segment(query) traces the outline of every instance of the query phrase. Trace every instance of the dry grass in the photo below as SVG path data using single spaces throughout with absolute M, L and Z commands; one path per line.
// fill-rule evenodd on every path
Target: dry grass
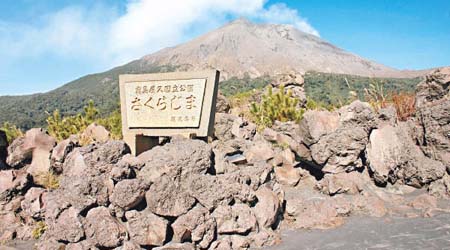
M 54 173 L 52 172 L 54 171 L 47 171 L 49 172 L 42 173 L 38 175 L 38 178 L 41 185 L 45 188 L 49 190 L 53 190 L 59 188 L 59 176 Z
M 35 227 L 32 231 L 32 236 L 34 239 L 38 239 L 44 234 L 47 229 L 47 226 L 44 221 L 40 221 L 38 222 L 37 222 Z
M 416 112 L 415 107 L 415 98 L 414 94 L 408 93 L 400 93 L 398 94 L 392 94 L 392 102 L 396 110 L 398 118 L 401 121 L 405 121 L 410 117 L 414 116 L 415 112 Z

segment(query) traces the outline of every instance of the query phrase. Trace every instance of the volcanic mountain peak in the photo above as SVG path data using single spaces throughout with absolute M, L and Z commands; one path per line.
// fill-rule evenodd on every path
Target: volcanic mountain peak
M 234 21 L 224 26 L 178 46 L 167 48 L 155 53 L 143 57 L 140 63 L 155 65 L 173 65 L 178 66 L 180 70 L 200 70 L 214 68 L 221 70 L 223 78 L 227 78 L 231 76 L 242 76 L 247 73 L 254 78 L 265 74 L 272 75 L 289 71 L 296 71 L 302 73 L 309 71 L 316 71 L 330 73 L 336 73 L 378 77 L 400 77 L 415 76 L 413 72 L 406 72 L 397 70 L 363 58 L 348 52 L 329 43 L 316 36 L 300 31 L 291 25 L 256 24 L 242 18 Z

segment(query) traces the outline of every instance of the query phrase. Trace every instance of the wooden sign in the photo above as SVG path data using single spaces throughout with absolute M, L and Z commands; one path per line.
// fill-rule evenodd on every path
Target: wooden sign
M 219 75 L 219 71 L 210 71 L 208 72 L 183 72 L 148 74 L 128 74 L 119 76 L 122 123 L 122 130 L 125 142 L 129 145 L 135 155 L 147 150 L 156 144 L 159 136 L 165 136 L 184 135 L 184 136 L 205 138 L 212 135 L 213 130 Z

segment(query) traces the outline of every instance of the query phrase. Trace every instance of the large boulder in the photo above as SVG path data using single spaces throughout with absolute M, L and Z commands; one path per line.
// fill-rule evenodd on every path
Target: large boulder
M 61 212 L 57 217 L 55 221 L 48 220 L 47 223 L 48 229 L 46 233 L 46 238 L 55 240 L 60 241 L 74 243 L 78 242 L 85 237 L 85 232 L 84 227 L 82 223 L 82 218 L 79 211 L 73 207 L 69 207 L 69 208 Z M 100 221 L 97 222 L 101 223 Z
M 196 201 L 188 192 L 186 187 L 180 181 L 172 179 L 167 176 L 163 176 L 157 179 L 151 186 L 149 190 L 146 194 L 147 207 L 151 212 L 161 216 L 165 216 L 176 217 L 181 215 L 189 211 L 194 205 Z
M 60 181 L 60 188 L 54 192 L 60 201 L 61 204 L 67 203 L 83 212 L 87 210 L 96 205 L 105 206 L 109 205 L 109 197 L 113 190 L 114 186 L 112 180 L 105 178 L 101 176 L 88 176 L 84 177 L 76 176 L 72 177 L 68 176 L 63 176 Z
M 215 219 L 210 216 L 208 209 L 207 209 L 200 205 L 197 205 L 191 210 L 187 213 L 177 218 L 175 222 L 172 224 L 173 234 L 173 241 L 178 242 L 193 242 L 202 249 L 206 249 L 215 238 L 216 230 L 216 223 Z
M 209 171 L 212 165 L 212 150 L 210 145 L 200 140 L 192 140 L 183 139 L 179 140 L 176 140 L 163 146 L 158 146 L 137 156 L 141 161 L 145 162 L 145 166 L 140 171 L 138 177 L 148 183 L 150 183 L 156 178 L 155 173 L 166 174 L 173 176 L 189 176 L 195 174 L 204 174 Z
M 421 127 L 422 125 L 423 136 L 418 138 L 422 148 L 426 155 L 432 158 L 443 162 L 447 167 L 450 173 L 450 98 L 449 98 L 436 101 L 418 109 L 417 113 Z
M 270 143 L 264 140 L 255 140 L 252 144 L 248 149 L 244 151 L 244 155 L 249 163 L 255 163 L 261 161 L 267 161 L 275 157 L 275 153 Z
M 51 166 L 50 161 L 50 157 L 52 149 L 56 145 L 56 141 L 53 137 L 49 136 L 47 132 L 39 128 L 34 128 L 27 131 L 24 137 L 15 140 L 11 145 L 9 149 L 7 161 L 8 164 L 13 167 L 19 167 L 24 165 L 31 161 L 31 163 L 27 170 L 33 177 L 34 182 L 41 185 L 45 183 L 44 177 L 49 171 Z
M 418 129 L 419 134 L 417 137 L 422 149 L 426 155 L 432 158 L 443 162 L 447 167 L 448 172 L 450 172 L 450 67 L 445 67 L 434 71 L 427 75 L 425 79 L 417 86 L 416 95 L 416 106 L 417 110 L 416 115 L 418 118 L 421 128 Z
M 135 210 L 126 212 L 125 216 L 127 220 L 127 225 L 128 231 L 130 235 L 130 239 L 135 242 L 142 246 L 161 246 L 165 243 L 168 238 L 169 234 L 168 227 L 169 222 L 165 219 L 158 216 L 152 213 L 148 209 L 141 212 Z
M 31 184 L 32 179 L 30 175 L 23 170 L 5 170 L 0 172 L 0 203 L 8 202 L 18 195 L 23 195 L 27 191 Z
M 256 217 L 258 221 L 258 226 L 269 228 L 275 225 L 279 218 L 281 207 L 279 199 L 277 195 L 272 190 L 264 186 L 259 188 L 256 192 L 256 196 L 258 201 L 253 210 Z
M 226 178 L 226 175 L 216 176 L 202 175 L 204 176 L 194 176 L 184 184 L 188 187 L 189 194 L 197 200 L 202 205 L 211 211 L 212 210 L 220 205 L 228 205 L 235 202 L 246 203 L 254 202 L 256 198 L 254 191 L 248 185 L 239 183 L 235 180 L 233 175 L 230 174 L 230 178 Z
M 92 142 L 104 143 L 108 141 L 110 137 L 110 132 L 104 127 L 95 123 L 91 123 L 81 134 L 80 136 L 80 140 L 83 144 L 94 143 Z
M 339 125 L 339 114 L 336 112 L 332 112 L 325 110 L 308 110 L 303 116 L 299 129 L 303 137 L 303 141 L 308 147 L 316 143 L 325 135 L 333 133 L 337 129 Z
M 122 141 L 109 141 L 105 143 L 98 143 L 79 148 L 75 148 L 66 158 L 63 165 L 63 176 L 72 177 L 97 176 L 108 173 L 110 172 L 114 165 L 120 161 L 124 155 L 130 153 L 129 147 Z
M 28 190 L 29 191 L 25 194 L 23 202 L 22 200 L 21 205 L 22 210 L 26 215 L 31 217 L 35 219 L 40 219 L 44 217 L 45 206 L 44 199 L 45 201 L 46 190 L 42 188 L 33 187 Z
M 75 136 L 70 136 L 69 138 L 59 142 L 54 148 L 51 155 L 51 164 L 53 169 L 58 173 L 62 172 L 63 163 L 70 152 L 72 152 L 74 148 L 79 146 L 77 137 Z
M 97 247 L 102 248 L 111 248 L 119 246 L 127 239 L 128 235 L 127 231 L 124 225 L 116 218 L 111 215 L 107 207 L 98 207 L 92 209 L 87 213 L 85 225 L 86 238 L 91 242 Z
M 257 220 L 252 210 L 248 205 L 244 204 L 236 204 L 232 206 L 226 206 L 222 205 L 217 207 L 212 214 L 217 222 L 217 232 L 220 234 L 247 234 L 250 232 L 257 230 Z
M 402 123 L 397 126 L 387 125 L 380 128 L 373 130 L 370 136 L 370 144 L 367 146 L 366 155 L 369 167 L 373 173 L 373 177 L 376 183 L 384 186 L 388 182 L 395 183 L 399 178 L 403 183 L 417 187 L 427 184 L 442 177 L 445 173 L 445 168 L 442 163 L 431 159 L 425 156 L 422 152 L 419 147 L 415 145 L 407 128 L 406 124 Z
M 284 166 L 282 167 L 276 167 L 274 168 L 276 180 L 281 184 L 289 186 L 296 186 L 299 182 L 301 178 L 300 170 L 297 168 L 292 167 L 294 166 Z
M 329 195 L 334 195 L 343 193 L 352 194 L 357 194 L 363 190 L 366 184 L 365 177 L 360 172 L 354 171 L 349 173 L 327 174 L 317 183 L 316 187 L 322 192 Z
M 128 147 L 123 141 L 110 141 L 100 144 L 92 144 L 85 147 L 76 148 L 68 155 L 63 164 L 63 172 L 60 178 L 59 183 L 60 188 L 55 193 L 62 202 L 62 204 L 66 202 L 75 207 L 81 211 L 85 211 L 95 205 L 102 205 L 107 206 L 109 203 L 109 199 L 114 187 L 114 182 L 110 177 L 110 173 L 114 166 L 121 160 L 122 156 L 130 152 Z
M 420 108 L 421 107 L 428 105 L 433 102 L 444 98 L 449 97 L 450 89 L 450 67 L 446 67 L 437 69 L 425 76 L 425 78 L 422 82 L 417 85 L 416 94 L 416 106 Z
M 351 171 L 363 167 L 361 156 L 366 146 L 371 129 L 375 127 L 375 116 L 373 111 L 369 104 L 358 101 L 356 101 L 351 104 L 343 107 L 332 114 L 325 112 L 327 111 L 306 113 L 305 115 L 306 119 L 303 119 L 300 125 L 300 132 L 306 145 L 310 148 L 313 161 L 317 168 L 321 169 L 325 173 L 337 173 L 347 171 Z
M 126 211 L 131 209 L 137 206 L 140 202 L 144 200 L 145 194 L 146 189 L 147 191 L 147 185 L 143 184 L 141 180 L 135 179 L 126 179 L 128 180 L 123 180 L 116 184 L 110 197 L 110 200 L 112 204 L 121 208 Z

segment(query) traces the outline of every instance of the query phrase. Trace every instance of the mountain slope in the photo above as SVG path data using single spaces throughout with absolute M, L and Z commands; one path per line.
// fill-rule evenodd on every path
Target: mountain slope
M 209 68 L 217 68 L 222 71 L 224 79 L 233 76 L 242 76 L 247 72 L 253 77 L 260 76 L 265 74 L 272 75 L 292 70 L 299 72 L 315 71 L 328 73 L 349 74 L 373 77 L 416 77 L 422 72 L 412 72 L 400 71 L 368 60 L 345 51 L 315 36 L 300 31 L 289 25 L 255 24 L 243 19 L 239 19 L 223 27 L 208 33 L 184 44 L 174 47 L 164 49 L 156 53 L 143 57 L 140 62 L 144 64 L 169 65 L 180 65 L 185 70 L 193 70 Z
M 163 50 L 102 73 L 87 75 L 47 93 L 22 96 L 6 96 L 0 97 L 0 124 L 6 121 L 12 122 L 23 128 L 29 128 L 44 125 L 47 113 L 59 108 L 63 115 L 68 115 L 80 112 L 88 100 L 92 99 L 100 109 L 107 113 L 116 108 L 119 103 L 118 94 L 118 75 L 126 73 L 146 73 L 191 70 L 214 68 L 221 70 L 222 80 L 237 77 L 249 76 L 254 77 L 265 75 L 273 76 L 279 73 L 294 70 L 300 72 L 312 71 L 349 74 L 354 75 L 385 77 L 414 77 L 425 73 L 416 71 L 408 72 L 399 71 L 365 59 L 347 52 L 314 36 L 301 32 L 288 25 L 276 25 L 256 24 L 240 19 L 184 44 Z

